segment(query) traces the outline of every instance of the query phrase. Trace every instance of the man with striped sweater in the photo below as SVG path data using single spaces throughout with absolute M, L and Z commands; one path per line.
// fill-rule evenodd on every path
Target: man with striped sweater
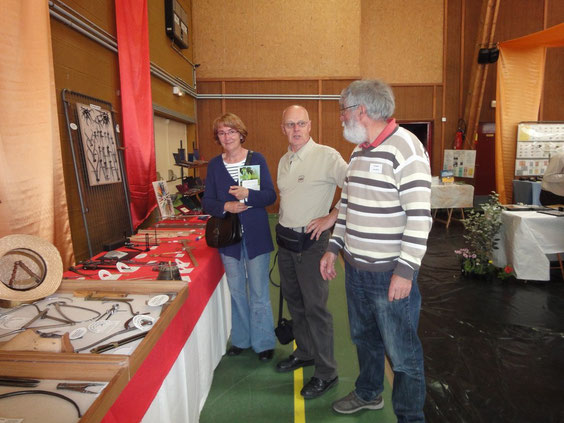
M 385 355 L 389 357 L 394 374 L 392 398 L 393 407 L 399 423 L 410 422 L 424 422 L 425 385 L 422 348 L 417 333 L 421 299 L 417 284 L 417 276 L 426 248 L 427 237 L 431 227 L 430 202 L 431 177 L 428 156 L 421 142 L 410 132 L 398 126 L 392 117 L 396 103 L 391 88 L 380 80 L 353 81 L 340 95 L 341 117 L 345 139 L 357 145 L 352 153 L 343 188 L 338 218 L 327 250 L 320 263 L 320 271 L 325 280 L 333 279 L 336 275 L 334 264 L 339 250 L 343 251 L 345 262 L 347 299 L 351 336 L 356 346 L 360 372 L 353 391 L 345 397 L 333 403 L 333 409 L 339 413 L 350 414 L 362 409 L 380 409 L 384 406 L 382 398 Z

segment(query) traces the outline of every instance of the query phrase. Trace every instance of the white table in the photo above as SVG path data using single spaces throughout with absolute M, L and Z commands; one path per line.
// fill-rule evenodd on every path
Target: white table
M 518 279 L 546 281 L 550 280 L 550 262 L 547 256 L 564 252 L 564 217 L 558 217 L 531 211 L 513 212 L 503 211 L 502 216 L 502 226 L 500 232 L 500 241 L 497 250 L 494 250 L 494 265 L 501 267 L 512 265 Z
M 463 208 L 473 207 L 474 193 L 474 186 L 466 184 L 451 184 L 443 185 L 433 184 L 431 187 L 431 209 L 435 209 L 434 216 L 435 218 L 437 209 L 447 209 L 447 215 L 446 226 L 448 229 L 452 216 L 453 210 L 456 208 L 460 209 L 462 214 L 462 218 L 464 218 Z
M 200 413 L 207 398 L 213 378 L 214 371 L 225 352 L 228 338 L 231 330 L 231 298 L 225 275 L 224 275 L 211 297 L 199 320 L 153 401 L 142 420 L 143 423 L 164 422 L 170 423 L 177 422 L 198 422 Z

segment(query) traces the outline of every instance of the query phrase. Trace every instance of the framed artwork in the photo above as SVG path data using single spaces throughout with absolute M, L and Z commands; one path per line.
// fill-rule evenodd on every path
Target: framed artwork
M 165 181 L 154 181 L 153 185 L 160 213 L 162 218 L 170 217 L 175 215 L 172 198 L 167 188 Z
M 88 105 L 80 103 L 76 103 L 85 163 L 90 186 L 108 184 L 121 182 L 121 172 L 111 112 L 93 104 Z

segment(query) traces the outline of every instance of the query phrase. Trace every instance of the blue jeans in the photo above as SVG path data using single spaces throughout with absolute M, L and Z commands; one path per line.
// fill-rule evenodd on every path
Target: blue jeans
M 250 261 L 244 242 L 241 242 L 241 260 L 221 254 L 231 295 L 232 319 L 231 341 L 232 345 L 241 348 L 247 348 L 252 347 L 256 353 L 275 348 L 274 326 L 269 289 L 269 275 L 270 253 L 261 254 Z
M 355 385 L 355 393 L 364 401 L 372 401 L 383 392 L 385 353 L 390 360 L 394 375 L 392 398 L 393 407 L 399 423 L 412 422 L 424 422 L 425 383 L 422 346 L 417 335 L 421 298 L 417 283 L 417 271 L 414 275 L 410 295 L 402 300 L 388 301 L 388 293 L 392 272 L 370 272 L 359 270 L 346 263 L 346 288 L 349 318 L 352 341 L 356 345 L 360 372 Z

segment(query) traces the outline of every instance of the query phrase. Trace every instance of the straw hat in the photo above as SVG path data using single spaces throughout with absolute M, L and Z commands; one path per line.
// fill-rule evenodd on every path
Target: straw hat
M 38 237 L 29 235 L 8 235 L 0 239 L 0 300 L 17 301 L 23 302 L 36 300 L 50 295 L 56 291 L 61 283 L 63 271 L 62 260 L 58 251 L 52 244 Z

